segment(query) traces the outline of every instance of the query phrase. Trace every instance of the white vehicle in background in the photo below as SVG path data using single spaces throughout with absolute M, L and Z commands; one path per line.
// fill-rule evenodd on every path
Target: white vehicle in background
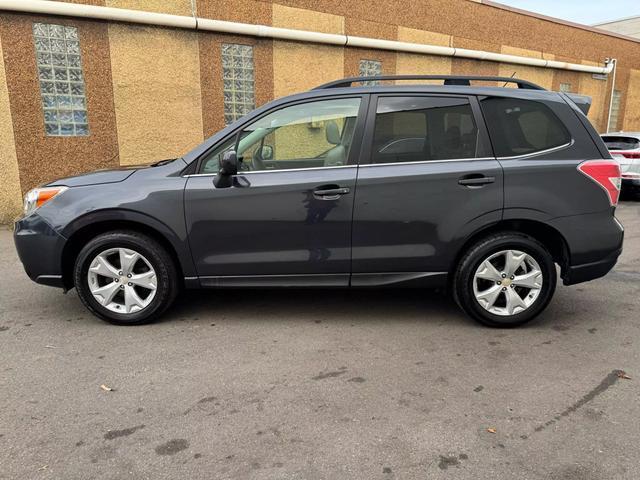
M 614 132 L 600 135 L 611 154 L 620 164 L 622 176 L 622 191 L 636 196 L 640 195 L 640 132 Z

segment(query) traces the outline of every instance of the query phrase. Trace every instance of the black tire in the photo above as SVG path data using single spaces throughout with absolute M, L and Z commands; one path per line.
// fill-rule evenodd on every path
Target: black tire
M 143 234 L 133 231 L 113 231 L 99 235 L 88 242 L 78 255 L 74 267 L 74 284 L 82 302 L 88 310 L 101 319 L 116 325 L 138 325 L 150 322 L 158 318 L 174 301 L 179 289 L 176 267 L 170 255 L 157 241 Z M 111 248 L 126 248 L 139 253 L 150 263 L 156 273 L 156 281 L 157 285 L 155 295 L 149 304 L 140 311 L 127 314 L 120 314 L 106 308 L 95 299 L 89 288 L 88 271 L 91 263 L 97 255 Z
M 544 245 L 530 236 L 515 232 L 503 232 L 486 237 L 470 247 L 461 259 L 454 274 L 453 283 L 453 295 L 456 302 L 464 312 L 477 321 L 487 326 L 503 328 L 513 328 L 524 324 L 532 320 L 546 308 L 553 296 L 556 287 L 557 275 L 553 258 Z M 473 288 L 474 276 L 481 263 L 495 253 L 511 249 L 518 250 L 528 254 L 537 262 L 542 272 L 543 283 L 537 298 L 526 310 L 508 316 L 494 314 L 485 309 L 476 299 Z

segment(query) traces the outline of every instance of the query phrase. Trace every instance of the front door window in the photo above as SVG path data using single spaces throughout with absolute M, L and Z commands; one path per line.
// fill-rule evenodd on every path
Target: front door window
M 243 129 L 237 148 L 235 144 L 236 137 L 225 142 L 212 152 L 203 163 L 202 173 L 217 173 L 220 158 L 225 151 L 235 148 L 242 159 L 241 171 L 254 171 L 311 168 L 347 165 L 361 98 L 345 98 L 340 99 L 323 100 L 284 107 L 261 118 Z

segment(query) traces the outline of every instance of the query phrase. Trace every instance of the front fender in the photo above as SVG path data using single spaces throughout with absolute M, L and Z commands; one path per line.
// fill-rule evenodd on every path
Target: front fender
M 177 256 L 182 271 L 185 277 L 191 277 L 196 275 L 186 235 L 184 228 L 178 231 L 156 218 L 148 214 L 132 210 L 117 208 L 92 211 L 75 219 L 59 230 L 60 234 L 68 239 L 72 239 L 74 235 L 85 229 L 94 227 L 99 229 L 101 225 L 109 224 L 120 226 L 115 228 L 126 228 L 127 224 L 134 228 L 138 226 L 143 230 L 151 230 L 162 237 L 171 245 Z

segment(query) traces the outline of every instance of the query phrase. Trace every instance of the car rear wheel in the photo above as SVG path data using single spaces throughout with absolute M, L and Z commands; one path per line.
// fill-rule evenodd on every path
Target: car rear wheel
M 92 313 L 109 322 L 120 325 L 135 325 L 152 321 L 164 312 L 174 300 L 178 290 L 177 276 L 175 266 L 167 251 L 157 242 L 148 236 L 132 231 L 114 231 L 97 236 L 84 247 L 77 258 L 74 269 L 74 283 L 82 302 Z
M 473 245 L 461 259 L 454 277 L 454 297 L 459 306 L 470 316 L 483 324 L 494 327 L 515 327 L 530 321 L 543 311 L 550 301 L 555 291 L 557 276 L 552 256 L 541 243 L 529 236 L 517 233 L 502 233 L 490 236 Z

